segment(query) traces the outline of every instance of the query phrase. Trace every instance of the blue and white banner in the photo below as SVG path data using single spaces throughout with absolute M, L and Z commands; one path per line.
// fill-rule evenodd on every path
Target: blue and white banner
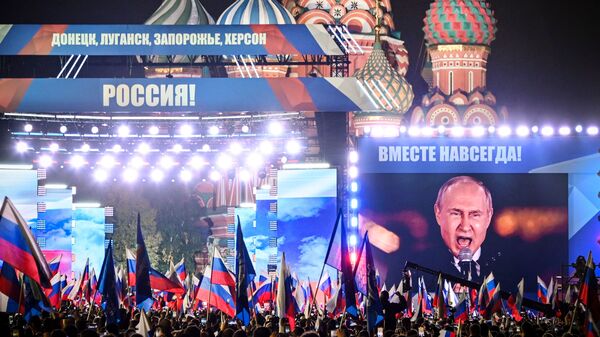
M 279 78 L 241 79 L 219 78 L 107 79 L 89 79 L 0 79 L 0 112 L 91 112 L 95 111 L 118 112 L 151 112 L 155 111 L 168 112 L 230 112 L 253 111 L 275 112 L 288 111 L 368 111 L 376 108 L 354 78 Z
M 598 153 L 600 142 L 599 137 L 581 136 L 567 137 L 507 138 L 400 138 L 396 139 L 374 138 L 360 138 L 358 147 L 360 158 L 359 167 L 360 173 L 529 173 L 545 171 L 572 173 L 578 172 L 585 173 L 596 172 L 600 166 L 600 157 Z
M 16 25 L 0 24 L 0 55 L 70 55 L 74 54 L 89 55 L 342 55 L 343 53 L 323 25 L 67 25 L 63 24 L 45 25 Z

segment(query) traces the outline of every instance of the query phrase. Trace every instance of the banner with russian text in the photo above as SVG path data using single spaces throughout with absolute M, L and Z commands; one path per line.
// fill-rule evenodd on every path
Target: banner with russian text
M 278 78 L 264 79 L 196 78 L 166 78 L 162 79 L 0 79 L 0 112 L 88 112 L 92 111 L 119 112 L 230 112 L 253 111 L 269 112 L 282 111 L 368 111 L 376 108 L 354 78 Z
M 43 25 L 23 24 L 16 25 L 0 24 L 0 55 L 70 55 L 74 54 L 89 55 L 342 55 L 343 53 L 323 25 L 82 25 L 48 24 Z

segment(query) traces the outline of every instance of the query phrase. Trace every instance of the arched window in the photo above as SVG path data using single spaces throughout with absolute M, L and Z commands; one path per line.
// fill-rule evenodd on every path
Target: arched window
M 448 84 L 449 94 L 452 94 L 454 90 L 453 89 L 453 72 L 451 71 L 450 70 L 448 80 Z
M 438 89 L 440 85 L 440 73 L 438 72 L 436 72 L 436 85 L 435 85 Z

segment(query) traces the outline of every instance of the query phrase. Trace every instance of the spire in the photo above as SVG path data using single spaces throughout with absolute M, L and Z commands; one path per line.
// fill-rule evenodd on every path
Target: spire
M 374 27 L 375 35 L 375 48 L 380 42 L 381 20 L 380 11 L 381 6 L 380 5 L 380 1 L 382 0 L 376 0 L 375 9 L 376 26 Z

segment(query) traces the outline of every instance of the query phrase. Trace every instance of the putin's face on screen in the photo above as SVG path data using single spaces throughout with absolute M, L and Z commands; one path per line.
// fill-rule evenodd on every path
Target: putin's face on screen
M 458 179 L 454 178 L 447 182 L 440 190 L 438 194 L 438 199 L 434 207 L 436 219 L 440 227 L 442 238 L 446 245 L 455 257 L 456 257 L 461 249 L 468 248 L 474 253 L 480 248 L 486 237 L 486 233 L 491 221 L 493 211 L 491 203 L 491 197 L 483 185 L 468 177 L 464 179 Z

